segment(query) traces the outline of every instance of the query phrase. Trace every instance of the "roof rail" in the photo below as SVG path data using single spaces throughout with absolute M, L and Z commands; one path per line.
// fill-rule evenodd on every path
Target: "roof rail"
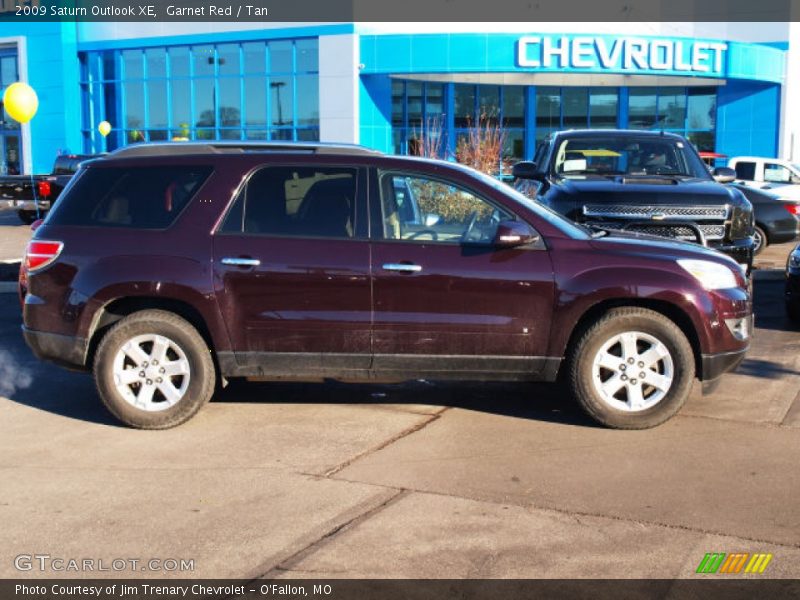
M 214 141 L 212 142 L 160 142 L 137 144 L 121 148 L 110 153 L 109 157 L 120 158 L 158 156 L 168 156 L 239 153 L 283 153 L 369 155 L 382 154 L 378 151 L 354 144 L 291 142 L 254 142 Z

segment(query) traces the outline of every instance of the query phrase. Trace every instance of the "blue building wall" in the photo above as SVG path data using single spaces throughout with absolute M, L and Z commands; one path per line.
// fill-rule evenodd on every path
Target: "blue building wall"
M 75 23 L 44 22 L 40 23 L 0 23 L 0 38 L 22 36 L 26 37 L 27 57 L 27 80 L 37 93 L 39 100 L 39 110 L 30 123 L 32 144 L 32 163 L 27 170 L 36 173 L 50 173 L 56 154 L 67 151 L 80 152 L 80 124 L 79 64 L 77 53 Z
M 371 148 L 387 153 L 392 152 L 391 97 L 391 79 L 384 75 L 365 75 L 360 78 L 359 103 L 360 143 Z
M 518 34 L 486 33 L 459 33 L 455 34 L 414 34 L 362 35 L 360 42 L 363 67 L 362 74 L 391 73 L 440 73 L 499 72 L 610 73 L 638 75 L 672 75 L 686 77 L 704 77 L 753 79 L 762 81 L 781 82 L 784 74 L 784 50 L 764 44 L 642 36 L 634 39 L 645 43 L 668 42 L 673 44 L 676 54 L 680 49 L 680 61 L 676 57 L 670 64 L 674 67 L 678 62 L 691 63 L 690 49 L 693 42 L 709 45 L 723 43 L 727 46 L 719 70 L 715 70 L 712 59 L 703 61 L 708 70 L 702 71 L 634 65 L 627 67 L 623 64 L 624 52 L 617 52 L 607 67 L 584 68 L 577 65 L 576 56 L 570 53 L 565 65 L 554 60 L 551 65 L 534 67 L 519 65 L 518 42 L 525 37 Z M 601 50 L 589 43 L 604 44 L 603 50 L 610 54 L 618 40 L 631 41 L 629 36 L 552 34 L 542 34 L 540 39 L 546 38 L 556 44 L 582 39 L 594 62 L 599 65 Z
M 776 84 L 747 81 L 729 80 L 726 85 L 719 88 L 717 112 L 717 151 L 730 156 L 742 155 L 777 156 L 779 135 L 781 88 Z

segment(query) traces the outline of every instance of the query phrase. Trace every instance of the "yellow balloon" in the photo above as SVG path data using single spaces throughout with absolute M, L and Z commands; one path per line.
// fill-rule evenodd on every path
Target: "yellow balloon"
M 11 118 L 21 123 L 26 123 L 32 119 L 37 112 L 39 103 L 37 95 L 33 88 L 27 84 L 22 82 L 17 82 L 10 85 L 6 90 L 3 97 L 3 101 L 6 110 Z
M 107 121 L 103 121 L 98 124 L 98 130 L 101 135 L 105 137 L 109 134 L 112 129 L 111 124 Z

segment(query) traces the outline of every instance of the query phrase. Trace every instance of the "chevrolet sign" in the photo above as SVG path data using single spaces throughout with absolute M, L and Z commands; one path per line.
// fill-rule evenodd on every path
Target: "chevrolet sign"
M 650 39 L 629 37 L 617 38 L 582 36 L 565 36 L 526 36 L 519 39 L 517 51 L 517 65 L 523 68 L 562 69 L 620 72 L 664 71 L 714 75 L 719 77 L 723 72 L 724 58 L 727 47 L 725 43 L 693 40 Z

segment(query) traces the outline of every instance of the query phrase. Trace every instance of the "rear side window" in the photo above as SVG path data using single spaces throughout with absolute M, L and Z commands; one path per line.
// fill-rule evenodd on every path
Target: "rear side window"
M 98 226 L 143 229 L 163 229 L 170 226 L 192 198 L 211 172 L 211 167 L 185 166 L 161 166 L 157 167 L 111 168 L 88 168 L 56 203 L 48 222 L 57 225 Z
M 752 181 L 755 180 L 755 170 L 756 166 L 754 162 L 737 162 L 735 166 L 736 176 L 739 179 Z
M 254 173 L 240 192 L 221 229 L 224 233 L 242 233 L 298 237 L 354 238 L 357 168 L 309 167 L 265 167 Z

